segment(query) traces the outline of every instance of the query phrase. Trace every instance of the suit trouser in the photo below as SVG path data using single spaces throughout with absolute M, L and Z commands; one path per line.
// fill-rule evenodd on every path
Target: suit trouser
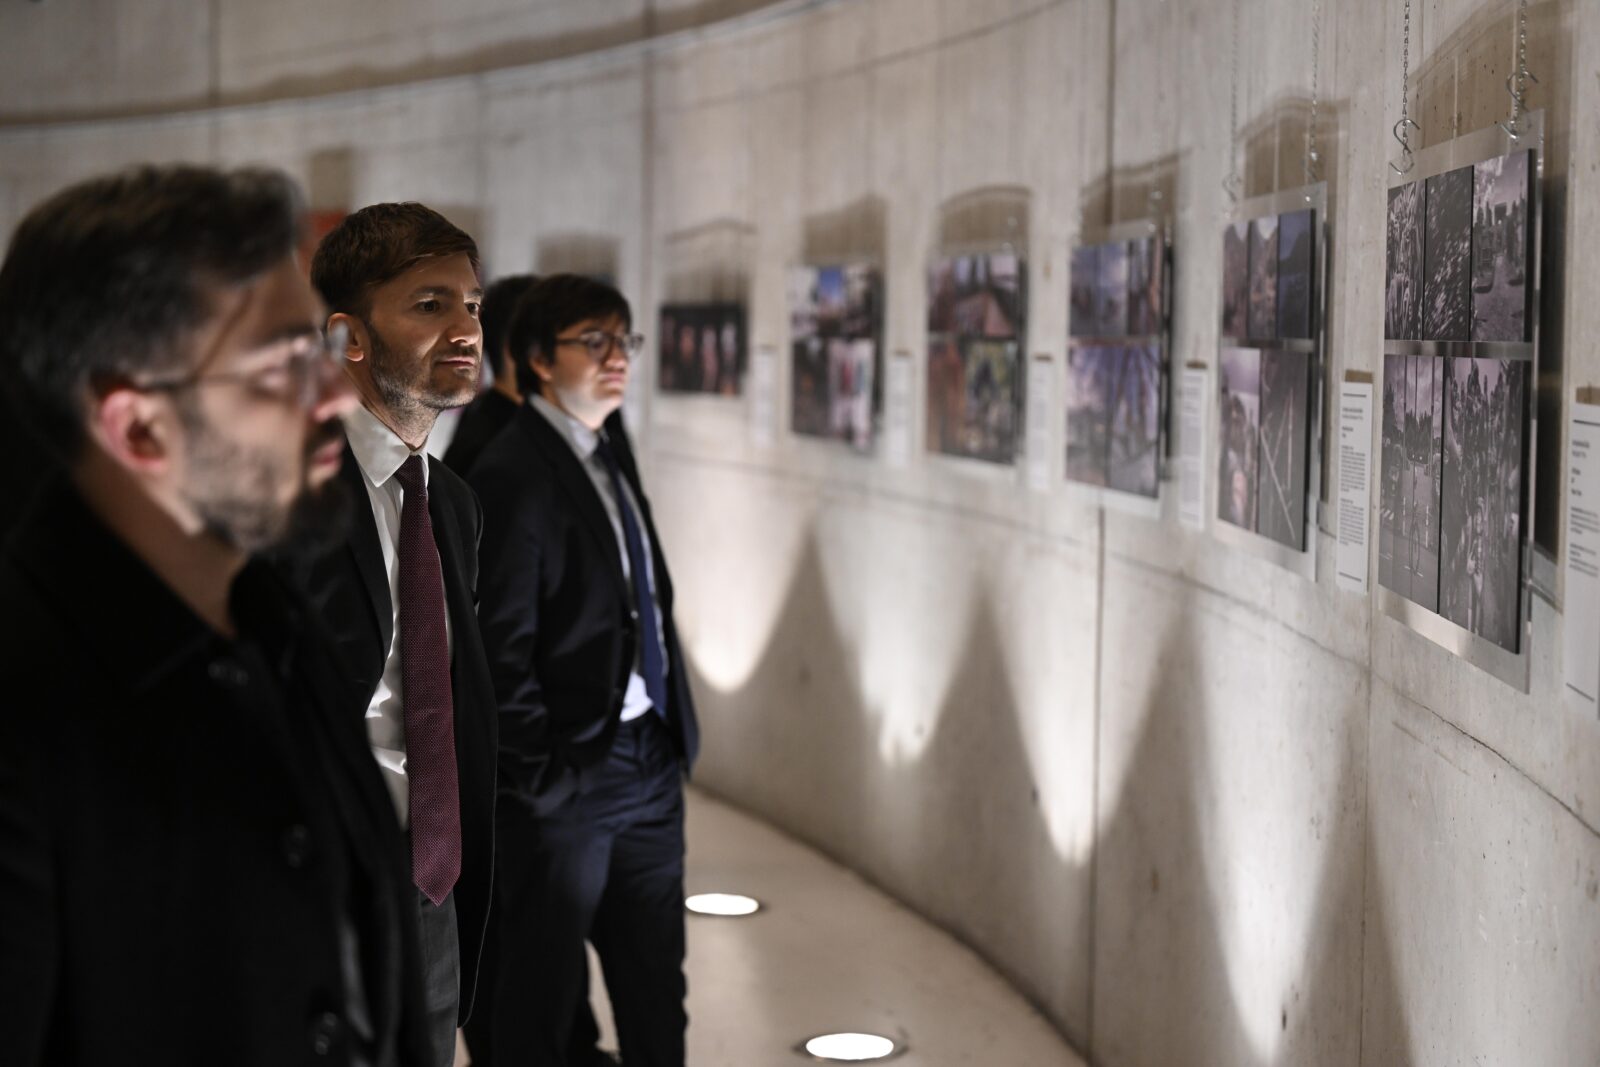
M 663 722 L 652 713 L 620 727 L 609 757 L 591 773 L 583 791 L 552 814 L 536 817 L 514 803 L 502 801 L 497 812 L 497 880 L 490 939 L 494 946 L 489 1004 L 480 999 L 468 1035 L 475 1063 L 511 1067 L 574 1067 L 573 1029 L 587 1010 L 587 937 L 600 957 L 615 1020 L 623 1062 L 630 1067 L 683 1067 L 686 1024 L 684 962 L 683 863 L 684 849 L 682 776 L 676 752 Z
M 424 1010 L 430 1049 L 429 1063 L 443 1067 L 452 1067 L 455 1057 L 455 1037 L 460 996 L 459 936 L 454 895 L 450 894 L 436 907 L 418 890 L 418 928 L 420 955 L 423 971 Z

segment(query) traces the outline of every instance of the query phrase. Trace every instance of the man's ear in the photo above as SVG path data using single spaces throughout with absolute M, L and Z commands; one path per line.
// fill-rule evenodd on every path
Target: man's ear
M 528 359 L 531 368 L 542 383 L 550 383 L 552 376 L 552 366 L 550 362 L 543 358 L 543 347 L 536 342 L 529 350 Z
M 88 433 L 105 452 L 120 465 L 135 473 L 149 475 L 163 472 L 171 463 L 175 439 L 174 414 L 169 400 L 120 384 L 90 397 Z
M 364 322 L 358 317 L 344 313 L 334 313 L 328 317 L 327 328 L 330 332 L 337 326 L 342 325 L 347 329 L 347 341 L 344 356 L 348 362 L 359 362 L 367 358 L 371 341 Z

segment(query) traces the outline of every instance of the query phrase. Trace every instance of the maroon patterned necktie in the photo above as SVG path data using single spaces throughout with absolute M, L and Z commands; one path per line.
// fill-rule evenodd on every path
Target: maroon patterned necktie
M 444 590 L 440 560 L 431 525 L 422 456 L 412 454 L 395 474 L 404 491 L 398 551 L 399 573 L 399 628 L 412 869 L 414 883 L 432 903 L 439 906 L 455 885 L 462 867 L 458 780 L 453 722 L 453 705 Z

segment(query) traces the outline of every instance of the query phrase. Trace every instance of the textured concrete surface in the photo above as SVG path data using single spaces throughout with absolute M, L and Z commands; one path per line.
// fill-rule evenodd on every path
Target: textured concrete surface
M 786 436 L 758 445 L 746 402 L 637 393 L 630 399 L 681 597 L 680 615 L 706 717 L 705 784 L 813 843 L 973 945 L 1095 1063 L 1125 1067 L 1188 1065 L 1586 1064 L 1600 1061 L 1600 724 L 1575 718 L 1559 704 L 1561 612 L 1536 602 L 1532 694 L 1517 693 L 1377 614 L 1373 600 L 1335 591 L 1328 545 L 1311 584 L 1176 524 L 1088 510 L 1007 470 L 921 453 L 924 272 L 963 198 L 1021 188 L 1013 227 L 985 222 L 1029 256 L 1030 352 L 1063 357 L 1067 250 L 1079 230 L 1164 209 L 1175 214 L 1174 360 L 1215 360 L 1223 179 L 1237 166 L 1246 196 L 1300 184 L 1313 81 L 1333 240 L 1328 352 L 1334 375 L 1380 366 L 1385 191 L 1401 82 L 1401 0 L 1240 0 L 1237 39 L 1230 0 L 842 0 L 830 3 L 541 3 L 268 4 L 164 0 L 134 26 L 121 4 L 54 1 L 0 12 L 0 230 L 63 181 L 137 159 L 269 160 L 300 176 L 321 208 L 416 196 L 476 230 L 495 273 L 609 259 L 650 334 L 658 300 L 713 275 L 747 296 L 753 345 L 786 346 L 785 270 L 819 243 L 879 248 L 887 271 L 886 349 L 912 354 L 911 458 L 903 467 Z M 1538 527 L 1549 532 L 1562 516 L 1561 412 L 1573 386 L 1600 384 L 1600 303 L 1583 298 L 1600 286 L 1600 5 L 1583 0 L 1530 2 L 1531 106 L 1547 109 L 1546 406 L 1540 413 Z M 1421 146 L 1506 118 L 1515 6 L 1510 0 L 1414 0 L 1409 70 Z M 1053 471 L 1063 438 L 1058 418 L 1044 438 Z

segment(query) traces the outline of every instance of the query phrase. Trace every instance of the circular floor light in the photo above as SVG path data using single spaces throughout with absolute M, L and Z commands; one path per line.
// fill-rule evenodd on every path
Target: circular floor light
M 800 1050 L 818 1060 L 832 1062 L 860 1062 L 881 1061 L 895 1057 L 905 1051 L 904 1047 L 888 1037 L 873 1034 L 854 1032 L 843 1032 L 816 1036 L 807 1040 L 800 1046 Z
M 754 898 L 740 894 L 720 893 L 703 893 L 689 896 L 685 902 L 687 910 L 697 915 L 721 917 L 741 917 L 753 914 L 759 910 L 762 905 Z

